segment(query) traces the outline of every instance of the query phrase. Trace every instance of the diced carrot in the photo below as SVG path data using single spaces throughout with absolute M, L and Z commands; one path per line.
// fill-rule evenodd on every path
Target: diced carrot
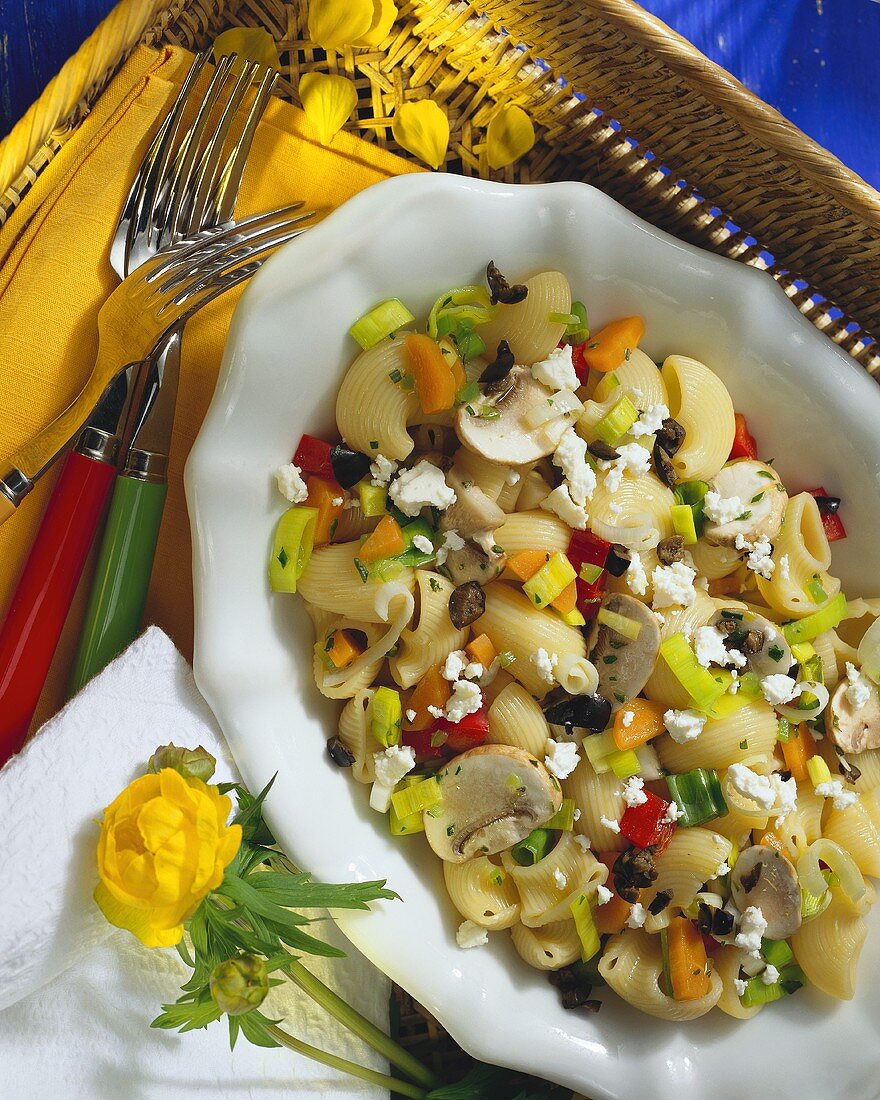
M 567 614 L 575 609 L 577 601 L 577 587 L 576 580 L 573 580 L 555 599 L 551 601 L 551 606 L 563 614 Z
M 443 708 L 448 701 L 451 694 L 450 684 L 441 674 L 440 665 L 428 669 L 408 700 L 406 709 L 416 711 L 416 717 L 407 723 L 407 727 L 412 730 L 422 730 L 433 724 L 437 718 L 427 710 L 429 705 L 438 708 Z
M 343 491 L 337 483 L 312 474 L 306 481 L 308 493 L 306 504 L 317 509 L 318 515 L 315 528 L 314 546 L 326 545 L 331 539 L 335 531 L 335 527 L 343 508 Z
M 662 733 L 664 729 L 663 716 L 667 708 L 664 704 L 636 697 L 616 712 L 612 732 L 613 739 L 618 749 L 623 751 L 636 748 Z M 626 719 L 631 713 L 632 719 Z
M 444 357 L 437 343 L 425 334 L 411 334 L 404 339 L 410 368 L 415 381 L 415 388 L 422 410 L 426 413 L 433 413 L 447 410 L 453 407 L 458 389 L 454 372 Z
M 670 978 L 673 998 L 680 1001 L 697 1000 L 705 996 L 709 991 L 708 959 L 702 936 L 694 923 L 683 917 L 672 917 L 667 930 L 667 937 Z
M 358 552 L 358 559 L 366 564 L 386 558 L 398 556 L 406 550 L 406 544 L 400 526 L 391 514 L 386 514 L 381 519 L 376 527 L 361 546 Z
M 624 362 L 628 352 L 636 348 L 644 334 L 645 328 L 643 319 L 637 315 L 612 321 L 597 333 L 592 335 L 583 346 L 582 353 L 584 362 L 590 369 L 605 373 L 613 370 Z
M 621 852 L 613 851 L 598 854 L 598 859 L 609 868 L 609 877 L 605 884 L 607 888 L 612 890 L 612 898 L 602 906 L 596 906 L 593 912 L 594 923 L 600 935 L 611 934 L 617 934 L 622 931 L 630 914 L 631 905 L 619 896 L 614 887 L 611 874 L 615 862 L 619 856 Z
M 497 651 L 488 636 L 484 633 L 472 639 L 465 647 L 465 652 L 472 662 L 479 663 L 486 669 L 490 666 L 497 655 Z
M 346 668 L 363 652 L 363 648 L 359 645 L 352 632 L 344 629 L 334 630 L 327 640 L 330 644 L 328 648 L 325 644 L 325 652 L 333 667 L 339 670 Z
M 798 783 L 809 782 L 809 774 L 807 770 L 807 762 L 812 756 L 816 755 L 815 742 L 809 729 L 805 723 L 799 723 L 797 736 L 793 736 L 786 742 L 781 742 L 782 750 L 786 767 Z
M 754 843 L 771 847 L 775 849 L 788 858 L 790 858 L 789 852 L 786 846 L 780 837 L 774 831 L 767 831 L 753 830 L 753 837 Z
M 549 561 L 552 556 L 547 550 L 523 550 L 513 554 L 508 559 L 505 567 L 514 576 L 524 582 L 528 580 L 542 567 Z

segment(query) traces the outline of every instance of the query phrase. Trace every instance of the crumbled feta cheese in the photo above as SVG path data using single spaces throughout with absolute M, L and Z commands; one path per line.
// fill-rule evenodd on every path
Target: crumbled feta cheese
M 531 370 L 532 376 L 538 381 L 555 391 L 566 389 L 576 391 L 581 384 L 573 365 L 572 356 L 572 345 L 565 344 L 561 347 L 555 348 L 546 359 L 532 365 Z
M 793 678 L 783 674 L 774 674 L 761 679 L 761 687 L 765 700 L 772 706 L 779 706 L 790 702 L 797 698 L 802 692 L 802 687 Z
M 554 671 L 558 663 L 558 655 L 554 653 L 550 654 L 543 648 L 538 648 L 530 657 L 530 661 L 535 667 L 537 673 L 541 680 L 550 685 L 556 682 Z
M 739 947 L 756 957 L 760 956 L 761 940 L 767 926 L 767 922 L 764 918 L 761 909 L 755 906 L 749 906 L 742 915 L 740 925 L 740 930 L 734 941 L 735 946 Z
M 593 469 L 586 459 L 587 442 L 571 427 L 563 434 L 553 456 L 553 463 L 561 469 L 571 498 L 576 505 L 583 506 L 592 495 L 596 487 L 596 477 Z
M 696 576 L 696 571 L 683 563 L 677 562 L 669 566 L 658 565 L 652 572 L 652 582 L 654 587 L 653 608 L 658 609 L 679 605 L 690 606 L 697 597 L 693 582 Z
M 338 496 L 333 498 L 331 502 L 334 507 L 341 507 L 344 503 L 344 497 Z
M 544 760 L 545 766 L 550 773 L 558 779 L 565 779 L 574 771 L 580 761 L 576 743 L 572 741 L 558 742 L 549 737 L 545 744 L 546 754 Z
M 434 550 L 433 542 L 427 536 L 421 535 L 414 535 L 412 545 L 423 554 L 432 554 Z
M 279 467 L 275 474 L 276 483 L 279 491 L 290 502 L 296 504 L 305 501 L 308 495 L 308 490 L 301 476 L 302 470 L 292 463 Z
M 560 890 L 564 890 L 566 888 L 568 881 L 566 876 L 559 868 L 555 868 L 553 874 L 554 880 L 557 886 Z
M 786 554 L 781 556 L 778 563 L 779 569 L 779 574 L 782 579 L 786 580 L 790 580 L 790 563 L 789 556 Z
M 735 657 L 732 661 L 730 654 L 724 645 L 724 637 L 715 626 L 710 625 L 697 628 L 694 635 L 694 646 L 696 658 L 699 664 L 706 668 L 713 664 L 724 667 L 730 663 L 738 663 Z
M 771 578 L 776 566 L 772 558 L 773 547 L 766 536 L 761 536 L 749 549 L 746 563 L 748 568 L 766 579 Z
M 600 463 L 600 468 L 606 472 L 603 481 L 604 486 L 608 493 L 613 494 L 617 492 L 621 486 L 623 475 L 623 471 L 621 467 L 614 465 Z
M 635 711 L 627 710 L 622 713 L 621 718 L 622 725 L 627 729 L 631 725 L 635 717 Z
M 637 902 L 632 905 L 631 910 L 626 922 L 628 927 L 635 929 L 643 927 L 646 919 L 647 914 L 644 906 Z
M 613 891 L 600 883 L 597 887 L 596 899 L 597 897 L 597 906 L 601 906 L 607 904 L 613 896 Z
M 638 475 L 648 472 L 651 462 L 651 454 L 649 450 L 636 442 L 614 448 L 618 451 L 619 457 L 613 461 L 615 466 L 624 472 L 628 472 L 634 475 Z
M 747 985 L 746 980 L 736 978 L 732 981 L 736 992 L 740 998 L 745 992 Z
M 371 483 L 378 487 L 386 487 L 398 470 L 398 462 L 391 460 L 380 454 L 376 454 L 375 458 L 370 467 Z
M 469 662 L 464 671 L 464 678 L 471 680 L 479 680 L 483 675 L 485 670 L 483 665 L 478 662 Z
M 694 740 L 701 734 L 706 722 L 706 716 L 690 709 L 682 710 L 669 709 L 665 712 L 663 718 L 664 724 L 672 739 L 679 744 L 684 744 Z
M 709 490 L 705 495 L 703 504 L 704 514 L 712 522 L 720 525 L 727 524 L 734 521 L 746 510 L 740 498 L 736 496 L 725 498 L 713 490 Z
M 781 823 L 787 815 L 796 808 L 797 792 L 796 782 L 792 777 L 784 781 L 779 774 L 763 775 L 755 772 L 745 765 L 737 763 L 730 766 L 728 770 L 728 777 L 735 790 L 758 805 L 763 810 L 770 811 L 777 807 L 777 823 Z
M 768 963 L 766 967 L 761 974 L 762 984 L 769 985 L 776 983 L 779 979 L 779 970 L 773 965 Z
M 787 816 L 797 808 L 797 784 L 794 778 L 784 780 L 778 775 L 774 774 L 770 779 L 776 791 L 778 812 L 776 819 L 777 826 L 781 824 Z
M 848 684 L 845 692 L 847 699 L 854 708 L 861 708 L 867 705 L 871 697 L 871 686 L 867 679 L 851 662 L 846 661 L 846 673 Z
M 714 877 L 719 878 L 724 877 L 729 874 L 731 869 L 727 862 L 723 861 L 716 870 Z
M 445 661 L 441 674 L 447 680 L 453 682 L 461 678 L 467 664 L 467 658 L 463 650 L 457 650 L 449 653 Z
M 447 485 L 442 471 L 431 463 L 423 459 L 415 466 L 401 473 L 389 488 L 389 496 L 396 506 L 407 516 L 416 516 L 424 506 L 431 506 L 443 510 L 451 506 L 456 500 L 456 493 Z
M 620 829 L 619 822 L 615 820 L 607 818 L 603 814 L 600 818 L 600 824 L 614 833 L 619 833 Z
M 684 812 L 674 800 L 669 803 L 665 812 L 661 820 L 662 823 L 667 824 L 676 823 L 684 814 Z
M 406 713 L 406 717 L 409 722 L 414 722 L 417 716 L 417 711 L 413 709 L 407 709 Z
M 428 704 L 427 709 L 429 713 L 434 717 L 438 719 L 445 717 L 443 708 L 436 706 L 432 704 Z
M 465 540 L 454 530 L 447 530 L 444 535 L 443 541 L 437 551 L 437 563 L 440 567 L 446 562 L 449 552 L 459 550 L 463 548 L 465 544 Z
M 666 624 L 666 617 L 662 613 L 658 611 L 654 611 L 655 617 L 661 627 Z
M 581 834 L 576 834 L 574 837 L 574 841 L 585 851 L 590 849 L 591 843 L 589 838 Z
M 574 529 L 582 530 L 586 528 L 588 516 L 585 509 L 573 501 L 566 485 L 563 483 L 551 491 L 541 502 L 540 506 L 543 510 L 555 512 L 566 524 Z
M 521 473 L 515 469 L 511 469 L 506 476 L 505 480 L 507 485 L 514 486 L 521 480 Z
M 468 680 L 457 680 L 453 687 L 453 692 L 445 707 L 445 716 L 451 723 L 457 723 L 465 717 L 478 711 L 482 705 L 482 694 L 478 685 Z
M 581 812 L 579 808 L 575 807 L 573 814 L 573 818 L 574 822 L 579 821 L 581 816 Z
M 375 777 L 370 796 L 370 807 L 382 813 L 388 812 L 395 785 L 414 768 L 416 763 L 414 750 L 409 746 L 395 745 L 373 755 L 375 770 Z
M 622 796 L 627 806 L 634 807 L 647 803 L 647 795 L 644 791 L 644 779 L 639 776 L 634 776 L 627 779 L 621 792 L 619 792 Z
M 815 793 L 825 798 L 832 798 L 834 809 L 845 810 L 854 804 L 859 798 L 858 792 L 845 788 L 841 779 L 833 779 L 819 784 L 814 788 Z
M 468 949 L 484 945 L 488 943 L 488 933 L 486 929 L 469 920 L 465 920 L 459 927 L 456 933 L 456 941 L 458 946 L 463 949 Z
M 637 422 L 630 428 L 629 434 L 635 438 L 656 434 L 662 427 L 663 421 L 668 418 L 670 413 L 668 407 L 663 404 L 653 404 L 646 410 L 642 412 Z
M 644 595 L 647 590 L 647 577 L 641 557 L 637 552 L 633 551 L 631 555 L 631 560 L 627 568 L 625 575 L 625 579 L 628 586 L 635 595 Z

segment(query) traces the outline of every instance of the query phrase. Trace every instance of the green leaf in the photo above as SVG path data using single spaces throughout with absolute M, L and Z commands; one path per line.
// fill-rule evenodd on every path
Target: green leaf
M 280 1046 L 279 1042 L 266 1031 L 266 1025 L 271 1022 L 256 1009 L 250 1012 L 237 1017 L 243 1034 L 254 1045 L 271 1048 Z
M 240 1022 L 238 1017 L 230 1016 L 227 1017 L 229 1029 L 230 1050 L 234 1050 L 235 1046 L 240 1030 Z
M 312 882 L 309 874 L 304 873 L 294 876 L 288 874 L 266 871 L 249 877 L 248 882 L 264 896 L 279 905 L 287 907 L 334 909 L 339 908 L 365 910 L 369 908 L 369 903 L 378 900 L 399 900 L 399 894 L 384 888 L 386 879 L 352 884 L 329 884 Z
M 163 1013 L 150 1023 L 152 1028 L 174 1029 L 185 1032 L 199 1028 L 205 1028 L 211 1023 L 220 1018 L 221 1014 L 220 1010 L 210 997 L 209 993 L 209 1000 L 203 1003 L 195 1004 L 189 1003 L 181 1004 L 163 1005 Z

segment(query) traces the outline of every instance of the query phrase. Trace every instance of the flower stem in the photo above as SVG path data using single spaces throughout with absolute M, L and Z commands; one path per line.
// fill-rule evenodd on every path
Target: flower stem
M 266 1031 L 285 1047 L 321 1063 L 401 1095 L 417 1100 L 425 1100 L 427 1093 L 417 1086 L 369 1069 L 358 1064 L 328 1053 L 295 1038 L 274 1024 L 267 1024 Z
M 440 1088 L 444 1082 L 399 1044 L 357 1011 L 298 962 L 294 961 L 283 969 L 293 981 L 327 1011 L 414 1081 L 428 1089 Z

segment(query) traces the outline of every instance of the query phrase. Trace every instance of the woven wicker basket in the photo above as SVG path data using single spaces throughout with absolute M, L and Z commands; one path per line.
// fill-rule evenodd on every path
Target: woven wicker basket
M 299 75 L 316 70 L 352 75 L 360 92 L 357 116 L 348 126 L 366 139 L 408 157 L 393 141 L 389 117 L 399 103 L 429 95 L 444 106 L 452 125 L 446 170 L 512 181 L 575 179 L 593 183 L 651 222 L 688 241 L 769 271 L 802 312 L 880 380 L 880 347 L 869 334 L 880 333 L 880 296 L 874 272 L 880 267 L 880 195 L 680 37 L 629 0 L 402 0 L 399 20 L 379 49 L 325 53 L 307 40 L 305 0 L 122 0 L 0 146 L 0 225 L 8 218 L 35 179 L 74 131 L 134 46 L 169 42 L 200 49 L 226 26 L 259 24 L 274 33 L 283 63 L 278 93 L 296 103 Z M 491 173 L 486 162 L 484 128 L 498 101 L 521 103 L 536 122 L 539 140 L 528 156 L 501 172 Z M 394 1020 L 401 1038 L 432 1058 L 466 1063 L 434 1021 L 399 992 Z

